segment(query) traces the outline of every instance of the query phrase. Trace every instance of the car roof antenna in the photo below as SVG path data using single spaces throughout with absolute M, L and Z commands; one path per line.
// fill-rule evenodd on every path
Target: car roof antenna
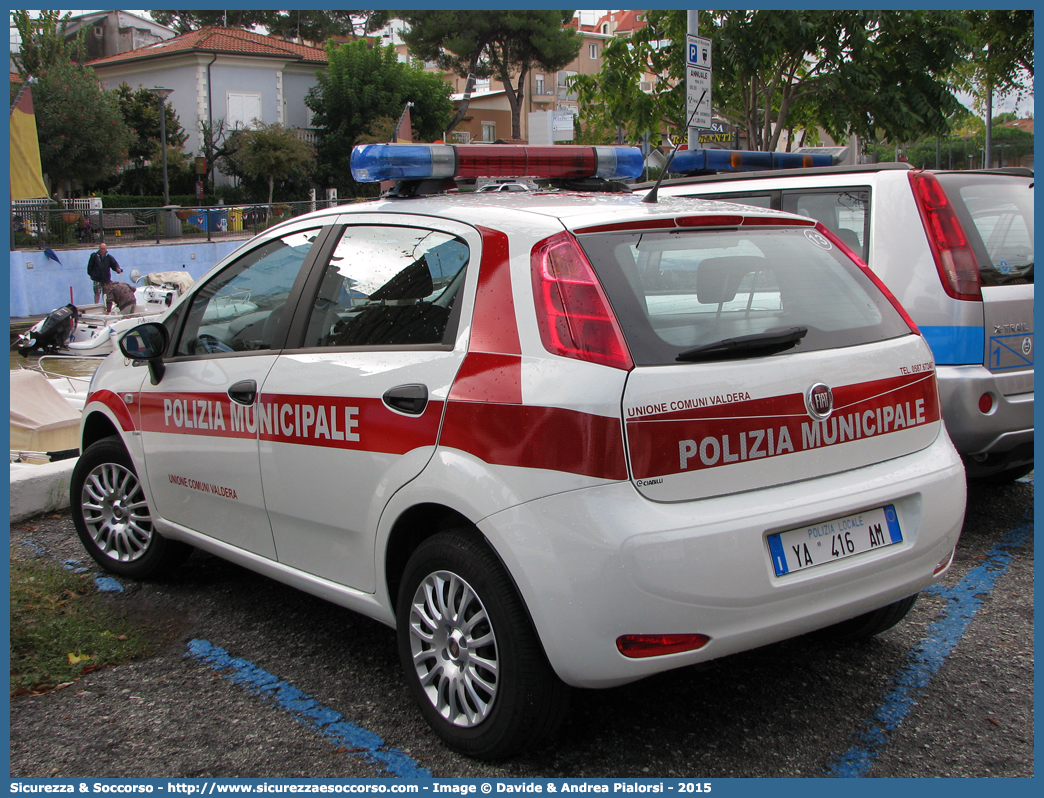
M 642 198 L 642 202 L 652 203 L 656 203 L 658 190 L 666 174 L 668 174 L 668 168 L 672 161 L 681 144 L 680 136 L 678 141 L 674 148 L 671 152 L 653 188 Z M 706 90 L 705 88 L 689 118 L 686 129 L 690 126 L 700 105 L 703 101 L 706 95 Z

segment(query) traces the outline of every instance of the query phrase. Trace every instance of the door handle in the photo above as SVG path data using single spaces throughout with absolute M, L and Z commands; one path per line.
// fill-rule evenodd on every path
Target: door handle
M 227 393 L 231 400 L 237 403 L 246 406 L 252 406 L 257 396 L 257 383 L 252 379 L 247 379 L 236 383 L 228 388 Z
M 422 384 L 411 384 L 394 387 L 385 392 L 382 398 L 385 404 L 392 409 L 411 415 L 419 415 L 424 412 L 428 399 L 428 392 L 426 386 Z

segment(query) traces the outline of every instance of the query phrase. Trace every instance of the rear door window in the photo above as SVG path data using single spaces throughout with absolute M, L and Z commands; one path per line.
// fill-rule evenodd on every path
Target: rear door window
M 1034 240 L 1034 206 L 1032 180 L 1015 176 L 948 173 L 941 173 L 937 176 L 969 237 L 979 265 L 982 285 L 1033 284 Z
M 734 338 L 802 327 L 809 331 L 791 351 L 815 351 L 856 345 L 909 334 L 910 330 L 893 306 L 859 267 L 815 230 L 804 228 L 728 230 L 586 235 L 578 237 L 612 303 L 636 363 L 643 365 L 673 364 L 682 352 Z

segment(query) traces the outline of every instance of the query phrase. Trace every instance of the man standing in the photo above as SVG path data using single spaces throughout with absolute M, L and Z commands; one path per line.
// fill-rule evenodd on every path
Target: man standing
M 87 267 L 87 271 L 93 282 L 94 296 L 94 303 L 98 305 L 105 290 L 105 286 L 111 281 L 111 271 L 113 270 L 122 275 L 122 270 L 115 258 L 107 253 L 107 246 L 103 241 L 96 252 L 91 255 Z

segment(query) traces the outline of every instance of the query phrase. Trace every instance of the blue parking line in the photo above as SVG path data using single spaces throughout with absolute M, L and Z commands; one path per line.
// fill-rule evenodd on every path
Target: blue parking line
M 940 616 L 928 626 L 926 635 L 910 653 L 907 664 L 893 678 L 893 685 L 865 729 L 856 735 L 858 742 L 827 768 L 827 776 L 843 778 L 858 778 L 864 776 L 880 755 L 890 736 L 909 714 L 947 658 L 960 641 L 982 603 L 982 597 L 990 592 L 999 578 L 1003 575 L 1021 547 L 1029 540 L 1033 530 L 1032 509 L 1024 523 L 1008 532 L 990 551 L 983 562 L 972 569 L 957 584 L 950 588 L 934 585 L 925 590 L 925 594 L 939 595 L 946 600 L 946 607 Z
M 243 659 L 233 657 L 224 650 L 204 640 L 194 639 L 188 643 L 188 655 L 201 660 L 222 675 L 264 700 L 272 702 L 288 712 L 297 722 L 318 732 L 335 744 L 384 766 L 389 773 L 405 778 L 431 778 L 431 773 L 402 751 L 385 748 L 383 740 L 377 735 L 353 723 L 343 720 L 343 716 L 334 710 L 321 706 L 315 699 L 274 675 Z

